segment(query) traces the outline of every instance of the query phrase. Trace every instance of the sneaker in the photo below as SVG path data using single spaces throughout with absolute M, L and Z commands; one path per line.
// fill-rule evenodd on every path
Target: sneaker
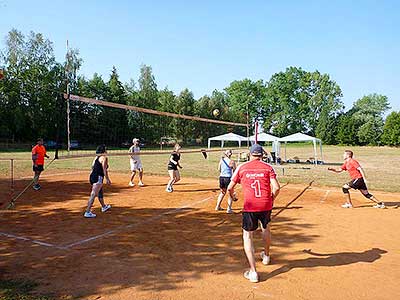
M 41 186 L 38 184 L 37 184 L 33 186 L 33 189 L 37 191 L 41 189 Z
M 111 207 L 112 206 L 108 204 L 106 205 L 105 206 L 101 208 L 101 212 L 103 212 L 103 213 L 110 209 Z
M 173 193 L 173 189 L 169 186 L 167 186 L 166 191 L 167 192 L 171 193 L 172 191 Z
M 224 209 L 220 207 L 216 207 L 215 210 L 216 211 L 220 211 L 224 210 Z
M 379 208 L 383 209 L 386 208 L 385 204 L 382 202 L 379 203 L 373 206 L 375 208 Z
M 233 212 L 233 210 L 229 208 L 228 208 L 226 212 L 228 214 L 232 214 Z
M 144 185 L 144 183 L 143 182 L 139 182 L 138 185 L 139 187 L 143 187 Z
M 130 181 L 129 184 L 130 187 L 132 187 L 136 185 L 134 183 Z
M 250 281 L 250 282 L 257 283 L 259 280 L 257 272 L 256 272 L 249 270 L 245 272 L 244 273 L 244 277 Z
M 269 265 L 270 263 L 270 256 L 267 256 L 263 250 L 260 255 L 262 260 L 262 263 L 265 265 Z
M 96 216 L 97 215 L 91 212 L 85 212 L 84 215 L 85 218 L 95 218 Z
M 343 208 L 352 208 L 353 207 L 352 204 L 348 203 L 346 203 L 340 206 Z

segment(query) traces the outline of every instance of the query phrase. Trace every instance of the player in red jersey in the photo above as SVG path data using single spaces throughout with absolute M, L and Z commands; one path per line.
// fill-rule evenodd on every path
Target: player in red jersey
M 255 253 L 253 242 L 253 233 L 258 227 L 258 223 L 261 223 L 262 236 L 264 243 L 264 251 L 260 252 L 264 264 L 268 264 L 270 260 L 269 253 L 271 238 L 270 225 L 273 202 L 279 194 L 280 186 L 273 168 L 268 164 L 262 161 L 263 149 L 260 145 L 254 144 L 250 150 L 250 161 L 239 166 L 235 171 L 227 190 L 233 198 L 235 185 L 241 183 L 244 195 L 244 206 L 242 214 L 242 222 L 244 249 L 251 269 L 243 274 L 246 278 L 252 282 L 258 282 L 259 278 L 256 270 Z
M 43 145 L 43 140 L 44 139 L 41 138 L 37 139 L 37 145 L 35 145 L 32 149 L 32 153 L 33 169 L 34 173 L 33 184 L 33 188 L 38 191 L 41 187 L 39 183 L 38 183 L 41 172 L 44 170 L 44 157 L 49 158 L 49 156 L 47 155 L 45 147 Z
M 349 150 L 345 150 L 343 155 L 344 163 L 340 169 L 328 168 L 328 170 L 336 173 L 340 173 L 344 171 L 348 171 L 351 178 L 351 181 L 343 185 L 342 189 L 344 194 L 346 195 L 346 202 L 341 206 L 344 208 L 351 208 L 353 207 L 349 191 L 352 188 L 360 191 L 367 199 L 371 200 L 376 203 L 375 208 L 385 208 L 384 203 L 379 201 L 376 197 L 369 193 L 366 185 L 367 183 L 364 172 L 361 166 L 357 160 L 353 159 L 353 152 Z

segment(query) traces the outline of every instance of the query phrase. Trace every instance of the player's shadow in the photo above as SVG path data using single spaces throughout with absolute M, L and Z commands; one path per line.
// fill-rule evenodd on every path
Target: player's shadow
M 307 269 L 317 267 L 334 267 L 347 265 L 362 262 L 368 263 L 372 263 L 381 258 L 383 254 L 387 254 L 387 251 L 382 249 L 377 248 L 374 248 L 360 252 L 349 252 L 327 253 L 317 253 L 310 250 L 312 249 L 303 250 L 303 252 L 313 256 L 311 257 L 290 261 L 288 264 L 284 265 L 262 277 L 266 280 L 290 271 L 297 268 L 302 268 Z

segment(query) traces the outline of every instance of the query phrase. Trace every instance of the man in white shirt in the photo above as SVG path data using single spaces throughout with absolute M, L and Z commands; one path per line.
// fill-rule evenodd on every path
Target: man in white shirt
M 130 166 L 132 174 L 131 173 L 131 178 L 129 184 L 129 186 L 133 187 L 135 185 L 133 181 L 137 171 L 139 172 L 139 181 L 138 186 L 144 186 L 144 184 L 142 180 L 143 178 L 143 170 L 142 163 L 140 157 L 141 156 L 137 154 L 140 152 L 139 141 L 139 139 L 135 138 L 132 141 L 133 145 L 129 148 L 129 153 L 133 153 L 130 157 Z

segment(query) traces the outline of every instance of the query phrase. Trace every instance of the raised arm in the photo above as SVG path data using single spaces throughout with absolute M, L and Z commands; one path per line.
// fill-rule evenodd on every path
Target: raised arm
M 328 167 L 328 171 L 331 171 L 336 173 L 340 173 L 344 171 L 344 170 L 340 168 L 341 169 L 339 169 Z

